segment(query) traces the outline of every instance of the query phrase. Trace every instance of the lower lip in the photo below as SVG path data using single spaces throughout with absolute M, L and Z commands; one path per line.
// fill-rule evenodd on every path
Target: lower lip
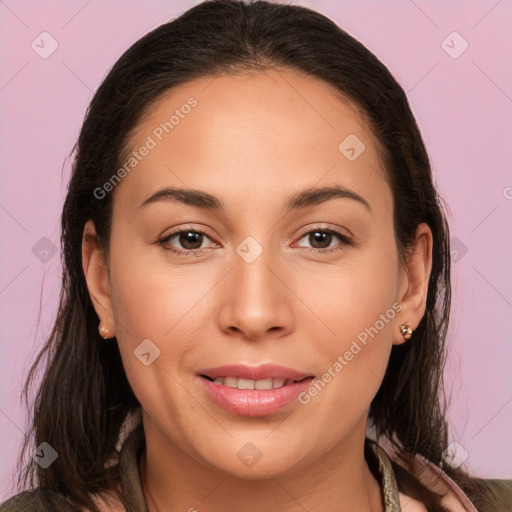
M 244 416 L 260 416 L 269 415 L 280 411 L 292 402 L 297 399 L 298 395 L 309 387 L 313 379 L 312 377 L 305 380 L 284 386 L 280 388 L 267 390 L 240 390 L 215 383 L 203 377 L 199 376 L 207 394 L 217 405 L 231 413 Z

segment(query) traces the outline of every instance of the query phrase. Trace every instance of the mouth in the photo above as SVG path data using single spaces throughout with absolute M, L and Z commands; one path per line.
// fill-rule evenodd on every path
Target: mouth
M 226 411 L 239 416 L 263 416 L 277 413 L 297 402 L 297 396 L 308 388 L 315 375 L 300 372 L 281 366 L 268 364 L 255 367 L 243 365 L 230 365 L 202 370 L 197 375 L 207 396 L 218 406 Z

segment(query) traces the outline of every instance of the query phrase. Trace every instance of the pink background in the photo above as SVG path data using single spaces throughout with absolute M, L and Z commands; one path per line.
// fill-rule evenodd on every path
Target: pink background
M 454 293 L 452 322 L 449 337 L 450 355 L 445 376 L 451 397 L 452 438 L 469 453 L 465 467 L 485 477 L 512 478 L 512 171 L 512 2 L 503 1 L 297 1 L 329 16 L 373 51 L 389 68 L 407 92 L 427 145 L 440 191 L 450 207 L 449 219 L 458 252 L 453 268 Z M 59 245 L 59 217 L 69 172 L 67 157 L 76 139 L 87 106 L 105 74 L 125 49 L 147 32 L 199 2 L 186 1 L 78 1 L 54 2 L 9 0 L 0 4 L 1 64 L 0 93 L 1 166 L 0 221 L 1 238 L 0 303 L 2 351 L 0 374 L 0 499 L 11 495 L 10 479 L 27 418 L 20 404 L 20 392 L 26 372 L 54 318 L 60 285 L 60 264 L 57 254 L 44 263 L 31 250 L 44 237 Z M 48 59 L 42 59 L 30 46 L 43 30 L 51 34 L 60 46 Z M 440 44 L 455 30 L 470 44 L 467 50 L 455 60 L 446 53 Z M 457 51 L 462 41 L 447 41 Z M 41 302 L 41 323 L 36 327 Z

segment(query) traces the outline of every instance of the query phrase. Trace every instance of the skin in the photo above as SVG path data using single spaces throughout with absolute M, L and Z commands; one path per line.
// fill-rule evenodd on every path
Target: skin
M 83 265 L 89 291 L 100 320 L 117 339 L 129 381 L 142 406 L 147 448 L 140 459 L 143 487 L 150 511 L 237 511 L 254 512 L 264 510 L 337 512 L 383 510 L 379 484 L 370 471 L 362 454 L 369 406 L 384 376 L 392 344 L 405 343 L 399 325 L 408 322 L 414 330 L 424 314 L 433 238 L 426 224 L 418 226 L 416 246 L 402 265 L 393 232 L 393 199 L 379 156 L 379 148 L 362 115 L 330 85 L 296 71 L 283 69 L 200 78 L 170 90 L 151 107 L 131 139 L 131 149 L 139 148 L 156 127 L 193 95 L 199 103 L 115 188 L 109 261 L 85 235 L 95 234 L 92 220 L 84 228 Z M 233 363 L 253 365 L 276 363 L 319 377 L 348 349 L 359 333 L 372 325 L 396 303 L 402 305 L 400 310 L 324 388 L 305 405 L 295 401 L 277 414 L 249 418 L 224 411 L 207 397 L 196 374 L 199 369 Z M 226 207 L 225 212 L 212 212 L 168 200 L 138 208 L 145 199 L 165 186 L 200 189 L 218 197 Z M 350 198 L 337 198 L 297 211 L 286 212 L 282 207 L 292 192 L 339 184 L 364 197 L 371 209 Z M 177 229 L 205 229 L 208 233 L 194 246 L 180 244 L 179 236 L 168 240 L 166 248 L 154 242 Z M 350 134 L 355 134 L 367 147 L 355 161 L 349 161 L 337 147 Z M 160 357 L 145 367 L 132 352 L 147 337 L 160 349 Z M 264 251 L 253 263 L 247 263 L 235 250 L 247 236 L 252 236 Z M 250 441 L 263 455 L 251 468 L 242 464 L 236 453 Z M 352 246 L 335 237 L 318 243 L 311 232 L 332 229 L 352 238 Z M 168 250 L 169 246 L 182 251 L 192 247 L 196 254 L 181 256 Z

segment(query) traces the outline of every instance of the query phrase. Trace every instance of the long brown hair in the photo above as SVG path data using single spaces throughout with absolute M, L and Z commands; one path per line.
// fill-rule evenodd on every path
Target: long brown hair
M 450 257 L 448 228 L 432 176 L 428 155 L 404 92 L 387 69 L 369 50 L 323 15 L 303 7 L 259 1 L 216 0 L 200 3 L 179 17 L 151 31 L 127 50 L 112 68 L 92 99 L 74 151 L 73 170 L 61 217 L 63 278 L 59 309 L 53 330 L 31 369 L 24 388 L 26 400 L 38 368 L 44 361 L 45 371 L 31 411 L 32 422 L 19 458 L 19 485 L 34 485 L 69 496 L 74 502 L 97 512 L 88 494 L 114 488 L 119 479 L 117 465 L 105 470 L 105 464 L 113 452 L 120 427 L 128 412 L 140 406 L 127 381 L 117 343 L 103 343 L 98 333 L 98 318 L 91 302 L 82 269 L 81 246 L 85 221 L 93 219 L 101 245 L 108 256 L 112 208 L 112 194 L 100 199 L 93 192 L 104 184 L 122 164 L 129 137 L 144 113 L 166 91 L 192 79 L 206 75 L 282 67 L 298 70 L 334 86 L 361 110 L 381 147 L 384 165 L 394 198 L 394 228 L 398 248 L 403 257 L 415 241 L 416 226 L 425 221 L 433 233 L 433 265 L 429 283 L 426 312 L 409 342 L 393 347 L 384 380 L 371 405 L 370 418 L 378 434 L 394 442 L 405 458 L 419 454 L 436 464 L 442 463 L 442 453 L 448 443 L 448 430 L 441 398 L 445 352 L 444 345 L 450 306 Z M 482 506 L 481 510 L 500 510 L 498 499 L 482 484 L 449 466 L 446 471 Z M 23 466 L 24 456 L 34 440 L 36 446 L 45 440 L 57 450 L 59 460 L 44 470 L 31 461 Z M 435 495 L 418 486 L 430 510 L 442 510 Z

